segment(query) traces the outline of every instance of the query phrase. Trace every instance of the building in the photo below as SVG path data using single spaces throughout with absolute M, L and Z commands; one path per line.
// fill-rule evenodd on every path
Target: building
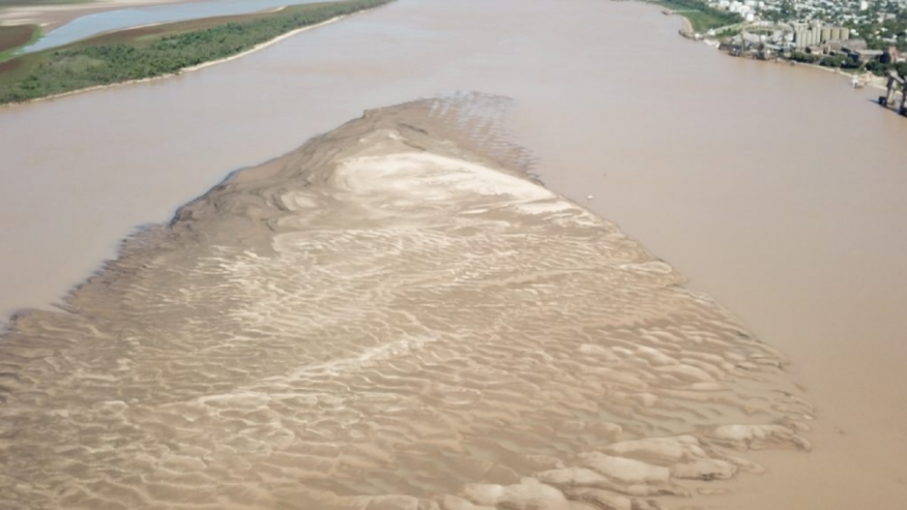
M 844 48 L 846 51 L 867 49 L 867 44 L 865 40 L 857 38 L 853 38 L 848 40 Z
M 875 60 L 881 58 L 884 52 L 880 50 L 858 49 L 845 48 L 845 50 L 850 57 L 863 63 Z
M 850 35 L 850 29 L 842 27 L 821 26 L 819 22 L 814 22 L 810 24 L 798 24 L 794 25 L 794 33 L 793 42 L 796 48 L 801 49 L 814 46 L 832 41 L 847 40 Z
M 794 26 L 794 43 L 797 48 L 802 49 L 811 46 L 815 46 L 820 42 L 821 36 L 821 30 L 818 24 L 816 23 L 810 25 L 804 24 Z

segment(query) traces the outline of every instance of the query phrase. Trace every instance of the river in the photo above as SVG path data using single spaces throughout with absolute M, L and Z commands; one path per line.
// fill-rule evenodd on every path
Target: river
M 907 249 L 907 177 L 903 165 L 907 121 L 870 103 L 876 92 L 850 89 L 849 81 L 820 71 L 734 59 L 676 36 L 680 21 L 642 4 L 585 0 L 481 1 L 401 0 L 391 6 L 300 35 L 248 57 L 175 78 L 5 109 L 0 114 L 0 218 L 5 236 L 0 249 L 0 308 L 8 313 L 23 307 L 47 307 L 116 252 L 118 241 L 142 224 L 167 221 L 176 207 L 206 191 L 230 171 L 273 158 L 371 108 L 458 90 L 473 90 L 515 98 L 511 135 L 537 157 L 535 172 L 551 187 L 613 221 L 690 278 L 690 287 L 708 292 L 741 317 L 754 332 L 792 358 L 790 368 L 818 409 L 811 454 L 766 452 L 767 475 L 746 477 L 734 494 L 714 498 L 722 508 L 830 508 L 893 507 L 907 496 L 906 444 L 907 414 L 902 395 L 906 388 L 907 273 L 901 260 Z

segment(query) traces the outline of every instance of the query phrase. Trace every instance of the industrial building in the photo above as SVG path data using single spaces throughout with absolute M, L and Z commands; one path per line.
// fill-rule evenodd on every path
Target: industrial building
M 832 41 L 844 41 L 850 38 L 850 29 L 843 27 L 822 26 L 818 21 L 811 24 L 798 24 L 794 25 L 794 37 L 793 41 L 796 48 L 801 49 Z

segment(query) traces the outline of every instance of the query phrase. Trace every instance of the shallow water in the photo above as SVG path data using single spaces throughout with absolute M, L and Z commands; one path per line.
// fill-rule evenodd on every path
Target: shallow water
M 321 0 L 215 0 L 215 1 L 160 5 L 147 7 L 114 10 L 81 16 L 46 34 L 38 41 L 22 49 L 21 53 L 29 53 L 63 45 L 106 32 L 151 24 L 156 24 L 199 19 L 209 17 L 243 14 L 285 6 L 312 3 Z
M 534 169 L 548 185 L 622 225 L 627 232 L 734 311 L 761 337 L 791 356 L 796 379 L 805 385 L 820 414 L 811 437 L 817 446 L 810 455 L 781 454 L 783 462 L 766 459 L 767 474 L 742 480 L 723 508 L 855 508 L 867 505 L 894 506 L 907 496 L 907 474 L 899 460 L 907 454 L 901 435 L 907 424 L 902 394 L 907 389 L 904 304 L 907 275 L 901 261 L 907 239 L 903 141 L 907 135 L 905 120 L 870 104 L 874 91 L 851 91 L 848 81 L 821 72 L 736 60 L 676 37 L 679 22 L 643 5 L 585 0 L 516 2 L 402 0 L 392 6 L 293 38 L 255 55 L 179 78 L 5 110 L 0 115 L 4 163 L 0 169 L 0 216 L 6 236 L 0 247 L 0 303 L 5 310 L 49 304 L 115 252 L 118 240 L 142 223 L 166 221 L 176 207 L 215 185 L 228 171 L 272 158 L 368 109 L 459 89 L 499 93 L 515 99 L 510 130 L 537 158 Z

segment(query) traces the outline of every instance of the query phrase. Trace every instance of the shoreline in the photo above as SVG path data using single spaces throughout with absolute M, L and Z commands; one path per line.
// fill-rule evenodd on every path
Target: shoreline
M 885 78 L 873 74 L 867 71 L 860 74 L 854 74 L 848 73 L 838 68 L 827 67 L 816 64 L 795 62 L 787 60 L 772 60 L 763 62 L 778 65 L 786 65 L 790 67 L 804 67 L 820 71 L 852 80 L 857 77 L 859 79 L 868 74 L 872 77 L 867 81 L 860 80 L 863 84 L 863 88 L 869 88 L 881 91 L 887 91 L 887 86 L 884 84 Z M 743 58 L 747 60 L 759 60 L 742 57 L 734 57 L 737 58 Z M 723 52 L 728 56 L 734 56 Z
M 804 63 L 796 62 L 793 67 L 803 66 L 818 69 L 833 74 L 849 78 L 851 79 L 868 74 L 872 77 L 869 81 L 864 82 L 864 86 L 876 89 L 882 91 L 887 91 L 887 87 L 884 83 L 885 77 L 878 76 L 866 71 L 859 75 L 848 73 L 838 68 L 825 67 L 817 64 Z M 660 9 L 661 13 L 668 16 L 675 16 L 680 18 L 683 25 L 678 31 L 682 38 L 697 42 L 705 42 L 708 38 L 704 36 L 699 41 L 692 37 L 696 33 L 690 20 L 681 12 L 662 6 L 658 4 L 643 0 L 643 3 L 651 5 Z M 779 61 L 773 60 L 768 62 L 779 64 L 788 64 L 793 61 L 783 60 Z M 727 56 L 733 56 L 724 51 L 722 52 Z
M 118 87 L 141 84 L 176 77 L 188 72 L 198 71 L 205 68 L 225 63 L 251 54 L 262 50 L 300 33 L 335 23 L 350 16 L 371 11 L 371 8 L 360 12 L 336 17 L 317 24 L 299 28 L 257 45 L 238 54 L 180 69 L 178 72 L 153 77 L 95 86 L 15 103 L 0 105 L 0 110 L 14 108 L 46 101 L 50 101 L 76 95 Z
M 691 35 L 695 34 L 695 31 L 691 21 L 679 11 L 663 6 L 659 4 L 646 1 L 645 3 L 648 3 L 661 9 L 661 13 L 666 16 L 671 16 L 678 17 L 682 20 L 683 26 L 680 30 L 681 35 L 687 33 Z
M 165 77 L 171 77 L 176 76 L 185 72 L 192 72 L 238 59 L 264 49 L 303 32 L 325 26 L 342 20 L 351 15 L 338 16 L 317 24 L 297 29 L 255 46 L 239 54 L 181 69 L 178 73 L 167 76 Z
M 865 72 L 859 75 L 848 73 L 838 68 L 823 67 L 817 64 L 804 64 L 798 63 L 797 66 L 802 65 L 806 66 L 851 79 L 869 74 L 871 78 L 868 81 L 864 82 L 864 87 L 867 87 L 883 91 L 887 91 L 887 86 L 883 84 L 886 78 L 875 75 L 869 72 Z

